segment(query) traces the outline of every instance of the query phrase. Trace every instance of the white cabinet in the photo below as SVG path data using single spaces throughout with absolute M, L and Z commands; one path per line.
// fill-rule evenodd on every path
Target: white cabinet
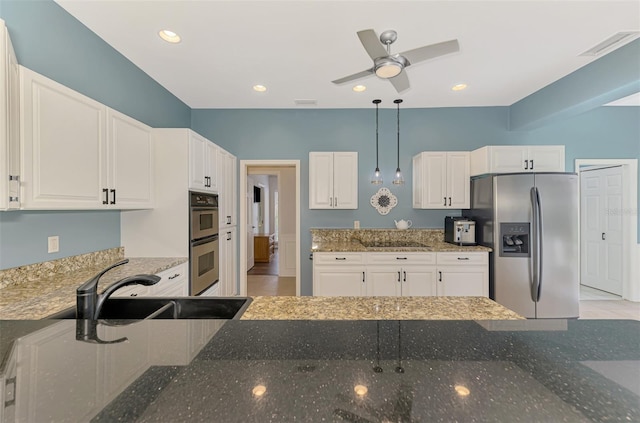
M 236 171 L 237 161 L 236 157 L 224 150 L 220 149 L 218 157 L 219 179 L 220 190 L 219 197 L 219 224 L 220 228 L 228 227 L 237 225 L 237 180 Z
M 413 208 L 430 209 L 464 209 L 470 207 L 470 152 L 423 152 L 413 157 Z
M 15 209 L 20 208 L 19 195 L 20 166 L 19 162 L 20 154 L 19 123 L 19 68 L 9 35 L 8 31 L 3 22 L 0 18 L 0 155 L 0 210 Z
M 363 253 L 314 253 L 313 258 L 313 296 L 361 296 L 366 295 L 365 270 Z
M 357 152 L 309 152 L 309 209 L 358 209 L 358 157 Z
M 218 158 L 218 147 L 210 141 L 195 132 L 189 131 L 189 188 L 193 190 L 208 192 L 218 192 L 217 166 Z
M 220 263 L 219 283 L 220 289 L 219 296 L 235 296 L 237 293 L 236 285 L 237 285 L 237 235 L 235 227 L 231 227 L 221 231 L 219 235 Z
M 360 253 L 352 252 L 338 253 L 321 252 L 313 254 L 313 295 L 318 296 L 481 296 L 488 297 L 489 292 L 488 269 L 488 252 L 440 252 L 436 253 L 424 252 L 372 252 Z
M 107 109 L 107 153 L 102 155 L 106 160 L 106 172 L 103 172 L 103 196 L 108 188 L 109 206 L 119 209 L 130 208 L 152 208 L 154 197 L 154 145 L 151 135 L 151 128 L 140 122 L 112 109 Z
M 22 170 L 20 185 L 22 190 L 21 206 L 25 209 L 102 209 L 151 208 L 153 204 L 153 146 L 150 127 L 108 108 L 100 103 L 24 67 L 20 67 L 21 89 L 21 122 Z
M 546 145 L 544 146 L 486 146 L 475 150 L 471 152 L 471 176 L 492 173 L 549 172 L 565 172 L 565 147 L 562 145 Z
M 436 285 L 435 253 L 421 253 L 410 252 L 406 253 L 366 253 L 367 266 L 366 271 L 366 295 L 371 296 L 437 296 Z
M 465 253 L 457 252 L 439 252 L 437 255 L 437 288 L 438 296 L 489 296 L 488 259 L 488 252 L 482 252 Z

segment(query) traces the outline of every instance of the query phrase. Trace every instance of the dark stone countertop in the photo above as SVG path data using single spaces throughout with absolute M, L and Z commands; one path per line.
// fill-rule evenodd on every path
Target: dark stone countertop
M 529 422 L 640 421 L 640 321 L 620 320 L 408 321 L 334 321 L 158 320 L 133 322 L 120 326 L 98 326 L 98 334 L 107 341 L 126 336 L 128 341 L 114 344 L 94 344 L 75 340 L 75 320 L 55 321 L 45 328 L 28 321 L 0 321 L 0 333 L 15 335 L 11 356 L 4 357 L 3 385 L 18 392 L 14 402 L 9 391 L 5 396 L 4 421 L 251 422 L 441 422 L 525 421 Z M 11 336 L 2 336 L 0 342 L 11 342 Z

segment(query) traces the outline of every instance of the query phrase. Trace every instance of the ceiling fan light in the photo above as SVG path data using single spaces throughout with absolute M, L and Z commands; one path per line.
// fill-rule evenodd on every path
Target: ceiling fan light
M 387 58 L 376 63 L 375 70 L 376 75 L 381 78 L 386 79 L 392 78 L 396 76 L 401 72 L 403 68 L 402 64 L 395 61 Z

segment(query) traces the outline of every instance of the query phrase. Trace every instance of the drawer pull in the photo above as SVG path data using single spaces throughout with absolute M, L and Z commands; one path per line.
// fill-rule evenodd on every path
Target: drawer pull
M 171 280 L 176 278 L 181 275 L 177 273 L 172 276 L 169 276 L 168 279 Z
M 407 260 L 407 257 L 396 257 L 396 260 Z
M 469 257 L 458 257 L 457 260 L 469 260 Z
M 335 260 L 346 260 L 346 257 L 336 257 Z

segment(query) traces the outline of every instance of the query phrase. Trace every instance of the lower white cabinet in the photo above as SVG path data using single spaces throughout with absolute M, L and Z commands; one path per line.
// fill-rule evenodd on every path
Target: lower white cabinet
M 218 295 L 223 296 L 235 296 L 237 293 L 236 284 L 237 286 L 237 256 L 236 252 L 237 240 L 237 234 L 236 227 L 229 227 L 221 231 L 219 235 L 219 243 L 220 257 L 219 262 L 220 266 L 219 281 L 220 291 Z
M 470 253 L 454 252 L 423 253 L 419 252 L 395 253 L 325 253 L 313 253 L 313 295 L 318 296 L 488 296 L 488 252 L 474 252 Z
M 315 253 L 313 258 L 314 262 L 313 269 L 313 295 L 318 296 L 362 296 L 366 295 L 366 286 L 364 257 L 364 253 Z
M 366 253 L 367 262 L 366 275 L 366 296 L 433 296 L 437 295 L 436 275 L 435 268 L 431 265 L 435 264 L 435 253 L 417 253 L 411 252 L 409 253 Z
M 439 296 L 489 296 L 488 257 L 488 252 L 482 252 L 464 253 L 454 252 L 448 252 L 444 253 L 437 253 L 437 258 L 438 286 L 437 291 Z

